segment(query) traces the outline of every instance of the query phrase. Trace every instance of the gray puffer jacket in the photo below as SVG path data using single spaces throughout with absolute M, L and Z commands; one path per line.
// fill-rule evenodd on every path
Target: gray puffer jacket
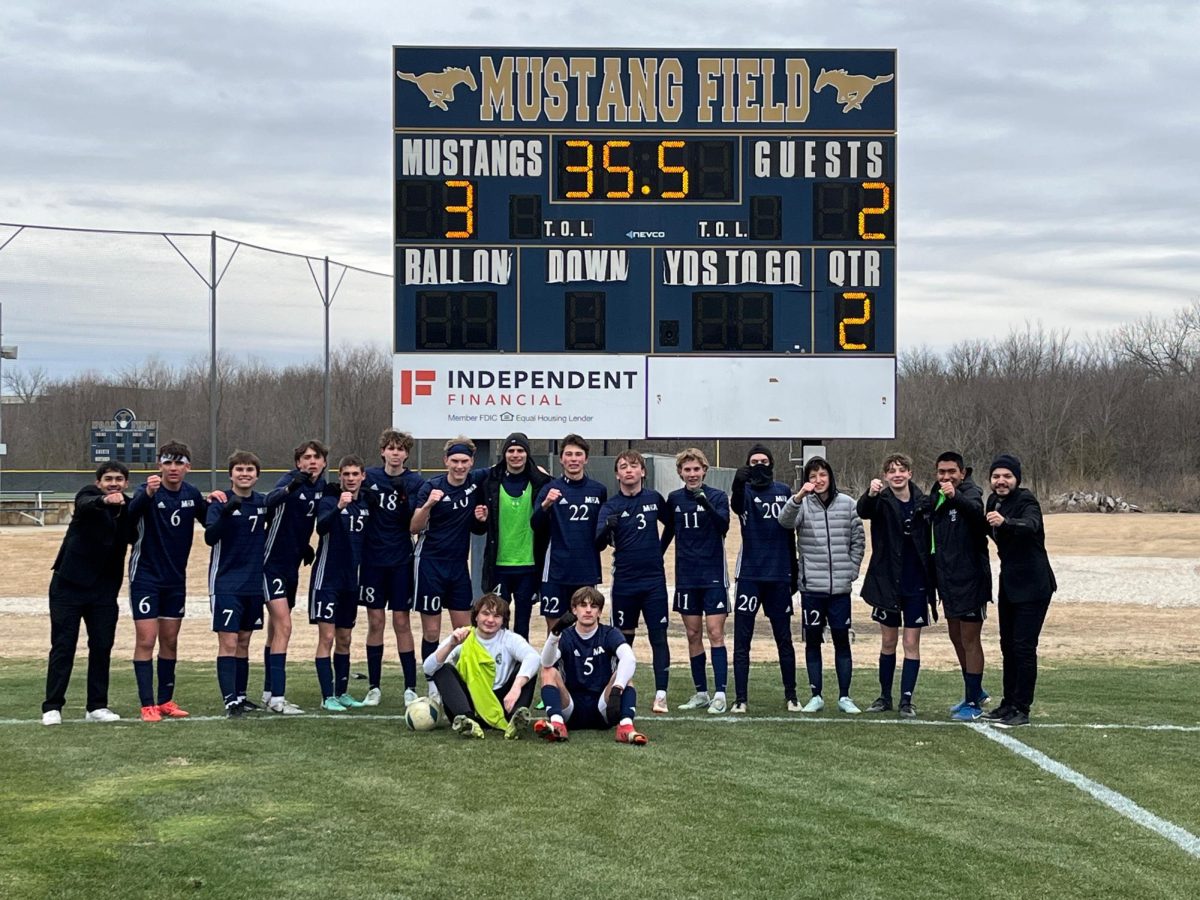
M 865 552 L 865 533 L 854 499 L 831 486 L 829 506 L 825 505 L 815 493 L 806 494 L 798 504 L 793 497 L 789 498 L 778 516 L 779 525 L 796 530 L 799 562 L 799 585 L 802 592 L 837 594 L 849 593 L 858 575 Z

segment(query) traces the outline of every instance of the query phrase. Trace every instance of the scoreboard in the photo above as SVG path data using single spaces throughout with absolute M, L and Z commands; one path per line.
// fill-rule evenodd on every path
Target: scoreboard
M 896 284 L 896 59 L 892 50 L 662 50 L 539 48 L 394 47 L 394 420 L 419 433 L 499 437 L 513 430 L 550 438 L 574 429 L 598 437 L 890 437 L 894 436 Z

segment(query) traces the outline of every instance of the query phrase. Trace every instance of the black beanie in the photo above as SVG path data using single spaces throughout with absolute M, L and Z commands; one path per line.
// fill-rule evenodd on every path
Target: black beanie
M 1001 454 L 994 459 L 989 469 L 989 477 L 995 470 L 1000 468 L 1007 469 L 1012 472 L 1016 479 L 1017 485 L 1020 485 L 1022 479 L 1021 464 L 1020 460 L 1014 455 L 1010 454 Z
M 504 442 L 501 449 L 502 454 L 512 447 L 518 446 L 524 449 L 527 454 L 531 454 L 531 450 L 528 438 L 524 433 L 518 432 L 514 432 L 507 437 Z
M 747 464 L 748 466 L 750 457 L 756 454 L 762 454 L 767 456 L 769 466 L 773 467 L 773 455 L 767 447 L 762 444 L 755 444 L 750 449 L 747 456 Z

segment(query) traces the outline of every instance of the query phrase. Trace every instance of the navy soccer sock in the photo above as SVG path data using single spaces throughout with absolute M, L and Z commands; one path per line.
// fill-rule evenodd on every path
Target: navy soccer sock
M 164 658 L 160 655 L 157 659 L 157 676 L 158 680 L 157 699 L 158 704 L 162 705 L 172 700 L 175 684 L 176 658 Z
M 235 684 L 236 696 L 240 699 L 246 697 L 249 675 L 249 658 L 236 657 L 236 680 Z
M 726 646 L 711 647 L 711 654 L 715 692 L 722 693 L 726 692 L 728 669 L 728 654 Z
M 374 688 L 380 687 L 384 649 L 382 644 L 366 646 L 366 654 L 368 673 L 369 687 Z
M 562 714 L 562 705 L 561 692 L 559 688 L 555 686 L 542 686 L 541 696 L 545 707 L 546 714 L 548 718 L 553 716 Z
M 273 682 L 272 652 L 269 642 L 264 648 L 264 674 L 263 689 L 264 693 L 274 694 Z
M 779 658 L 779 665 L 785 696 L 789 700 L 796 700 L 796 691 L 797 685 L 795 652 L 791 634 L 790 617 L 781 615 L 769 619 Z
M 697 692 L 707 693 L 707 662 L 705 652 L 699 654 L 694 656 L 690 656 L 689 660 L 693 682 Z
M 273 653 L 270 658 L 271 671 L 270 678 L 273 687 L 272 695 L 281 698 L 285 696 L 286 688 L 286 653 Z
M 735 683 L 735 702 L 746 702 L 747 698 L 749 670 L 750 666 L 750 652 L 754 628 L 754 616 L 750 614 L 735 614 L 733 663 Z
M 227 707 L 236 701 L 236 658 L 232 656 L 218 656 L 216 662 L 217 676 L 223 702 Z
M 140 705 L 144 707 L 154 705 L 153 678 L 153 667 L 150 660 L 134 660 L 133 665 Z
M 982 673 L 964 673 L 964 679 L 966 688 L 965 697 L 969 704 L 979 705 L 982 697 Z
M 334 680 L 332 667 L 330 657 L 317 657 L 315 660 L 315 665 L 320 688 L 323 700 L 334 696 Z
M 649 640 L 652 652 L 652 665 L 656 691 L 666 691 L 668 687 L 670 667 L 670 653 L 667 638 L 667 633 L 665 629 L 658 629 L 649 632 Z
M 896 653 L 886 654 L 881 653 L 879 656 L 879 681 L 881 688 L 881 696 L 891 701 L 896 664 Z
M 852 673 L 852 655 L 848 629 L 831 629 L 831 635 L 834 645 L 834 655 L 835 667 L 839 688 L 839 697 L 849 697 Z
M 811 692 L 813 696 L 821 695 L 823 691 L 823 665 L 821 644 L 819 641 L 805 640 L 805 663 Z
M 348 691 L 348 684 L 350 672 L 350 662 L 351 658 L 349 653 L 344 654 L 335 652 L 333 655 L 333 664 L 335 676 L 335 696 L 340 696 Z
M 918 677 L 920 666 L 920 659 L 915 659 L 905 658 L 903 663 L 901 681 L 901 704 L 912 703 L 912 697 Z
M 636 714 L 636 690 L 631 684 L 623 690 L 621 697 L 621 707 L 620 714 L 622 719 L 626 718 L 633 719 Z
M 421 658 L 422 662 L 436 652 L 438 645 L 438 641 L 430 641 L 423 638 L 421 642 Z
M 405 688 L 415 690 L 417 681 L 415 651 L 405 651 L 399 653 L 399 656 L 402 669 Z

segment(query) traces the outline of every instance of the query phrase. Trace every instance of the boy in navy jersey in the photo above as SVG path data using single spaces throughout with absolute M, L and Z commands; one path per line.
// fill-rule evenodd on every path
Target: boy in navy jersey
M 548 544 L 541 576 L 540 605 L 549 635 L 560 616 L 567 610 L 570 599 L 579 588 L 595 586 L 601 582 L 600 554 L 595 545 L 598 514 L 608 497 L 606 487 L 586 475 L 585 471 L 590 448 L 589 443 L 577 434 L 568 434 L 562 441 L 560 458 L 563 474 L 544 485 L 538 493 L 531 519 L 536 534 L 545 535 Z
M 411 434 L 388 428 L 380 436 L 379 447 L 383 465 L 366 469 L 362 494 L 372 508 L 365 534 L 361 575 L 361 604 L 367 608 L 368 626 L 366 648 L 369 688 L 363 705 L 376 706 L 380 701 L 384 635 L 386 627 L 386 611 L 390 609 L 405 686 L 405 705 L 416 699 L 416 663 L 410 620 L 413 598 L 413 544 L 410 528 L 413 505 L 424 480 L 405 465 L 414 444 Z
M 593 587 L 582 587 L 571 598 L 571 610 L 559 618 L 546 640 L 541 656 L 542 696 L 548 717 L 534 722 L 535 733 L 551 742 L 568 740 L 567 721 L 575 728 L 606 730 L 617 724 L 615 739 L 622 744 L 645 745 L 648 739 L 634 728 L 636 691 L 630 684 L 636 667 L 634 654 L 619 630 L 599 622 L 604 605 L 604 596 Z
M 685 710 L 707 707 L 709 714 L 726 713 L 727 654 L 724 631 L 729 608 L 727 572 L 725 562 L 725 539 L 730 523 L 728 496 L 723 491 L 703 484 L 709 465 L 705 454 L 699 448 L 687 448 L 676 455 L 676 466 L 684 486 L 668 495 L 666 519 L 673 521 L 676 554 L 674 608 L 684 622 L 693 679 L 696 691 L 692 698 L 677 708 Z M 703 634 L 706 629 L 711 649 L 715 691 L 711 699 L 708 692 Z
M 265 495 L 253 490 L 259 477 L 260 463 L 256 454 L 236 450 L 227 460 L 232 486 L 229 492 L 213 492 L 206 519 L 205 542 L 212 548 L 209 569 L 209 587 L 213 630 L 218 636 L 217 677 L 227 717 L 236 718 L 257 707 L 246 701 L 249 667 L 249 645 L 253 631 L 262 629 L 262 577 L 268 514 Z
M 264 590 L 268 616 L 265 656 L 263 701 L 271 711 L 286 714 L 300 711 L 286 700 L 286 655 L 292 628 L 291 611 L 295 605 L 301 563 L 311 565 L 315 555 L 310 542 L 316 519 L 316 509 L 326 486 L 324 476 L 329 450 L 321 441 L 310 440 L 300 444 L 294 451 L 294 468 L 279 479 L 275 487 L 267 496 L 267 505 L 272 511 L 272 520 L 267 539 L 264 573 Z
M 597 521 L 596 546 L 600 551 L 610 543 L 614 546 L 612 599 L 614 623 L 632 647 L 639 616 L 645 620 L 652 652 L 652 663 L 656 692 L 651 712 L 659 714 L 668 712 L 667 695 L 670 660 L 667 638 L 668 610 L 663 554 L 674 533 L 674 517 L 665 515 L 666 501 L 658 492 L 644 488 L 645 462 L 639 451 L 627 450 L 616 456 L 615 467 L 619 491 L 602 506 Z M 661 538 L 659 531 L 660 520 L 664 526 Z
M 773 457 L 765 446 L 756 443 L 751 449 L 745 467 L 737 470 L 730 495 L 731 508 L 740 518 L 742 543 L 737 562 L 736 579 L 734 671 L 736 696 L 732 713 L 746 713 L 750 654 L 755 618 L 760 605 L 769 620 L 777 648 L 786 703 L 788 711 L 800 711 L 796 690 L 796 663 L 790 628 L 792 597 L 796 587 L 797 562 L 794 531 L 781 528 L 776 519 L 791 494 L 789 487 L 775 480 L 773 474 Z
M 190 468 L 191 452 L 187 445 L 173 440 L 159 447 L 159 471 L 138 488 L 128 506 L 136 531 L 129 562 L 130 600 L 135 629 L 134 669 L 143 721 L 158 722 L 165 716 L 179 718 L 189 715 L 172 700 L 178 636 L 184 615 L 186 569 L 196 525 L 205 523 L 206 503 L 199 490 L 183 481 Z M 156 641 L 158 645 L 158 691 L 155 697 L 152 662 Z
M 339 482 L 338 487 L 328 486 L 318 505 L 316 528 L 319 540 L 309 592 L 309 622 L 319 626 L 315 664 L 323 699 L 322 708 L 331 713 L 364 706 L 348 692 L 352 630 L 356 622 L 360 582 L 359 577 L 364 533 L 372 512 L 360 491 L 364 476 L 364 462 L 356 455 L 342 456 L 338 466 Z
M 879 659 L 880 695 L 866 712 L 885 712 L 893 709 L 892 690 L 896 664 L 896 651 L 901 625 L 905 657 L 902 671 L 899 716 L 914 719 L 916 714 L 912 699 L 919 672 L 921 629 L 930 623 L 934 581 L 931 567 L 928 499 L 912 481 L 912 461 L 904 454 L 891 454 L 884 460 L 882 468 L 884 479 L 872 479 L 868 491 L 858 499 L 857 510 L 862 520 L 871 522 L 871 556 L 861 590 L 863 599 L 873 607 L 871 618 L 880 624 L 881 644 Z
M 436 651 L 440 638 L 442 609 L 448 609 L 452 628 L 468 626 L 473 595 L 468 566 L 471 533 L 483 534 L 486 528 L 486 510 L 478 484 L 487 470 L 478 475 L 472 473 L 476 445 L 468 438 L 461 435 L 446 442 L 444 449 L 445 474 L 438 475 L 423 484 L 418 493 L 410 527 L 412 533 L 417 535 L 414 595 L 414 607 L 422 616 L 422 661 Z M 479 518 L 476 509 L 482 507 L 484 519 Z

